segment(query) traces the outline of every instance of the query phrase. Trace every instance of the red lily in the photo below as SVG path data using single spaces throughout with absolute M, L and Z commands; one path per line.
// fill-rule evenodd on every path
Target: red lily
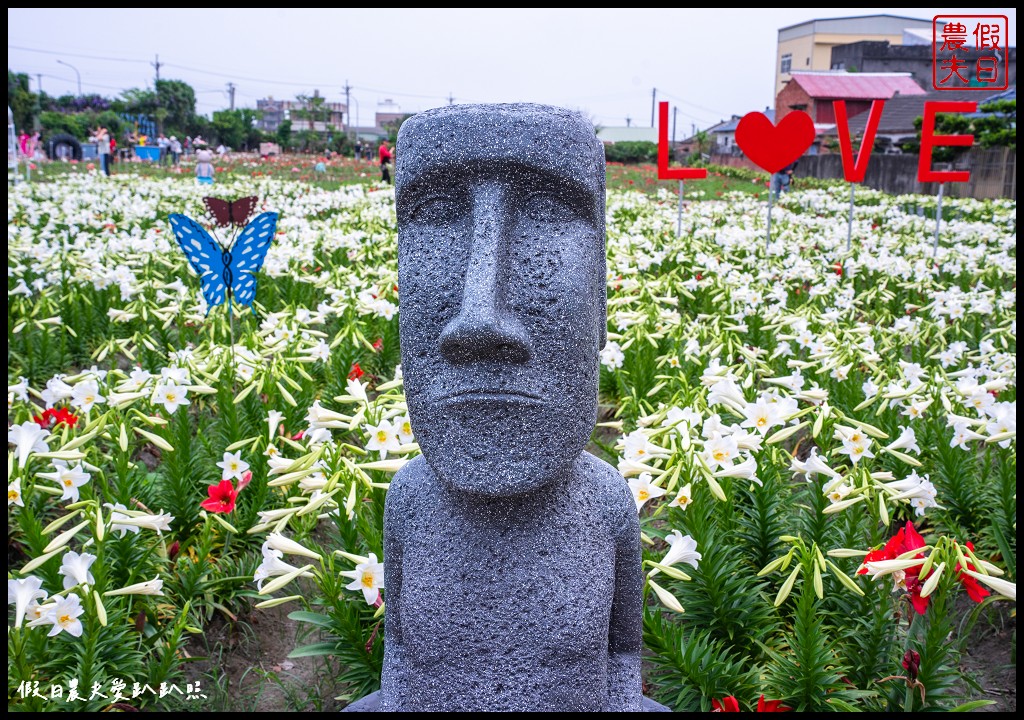
M 43 411 L 41 415 L 34 416 L 33 420 L 42 427 L 47 429 L 55 427 L 62 423 L 66 424 L 70 427 L 75 427 L 79 418 L 66 408 L 48 408 Z
M 866 563 L 883 560 L 892 560 L 905 553 L 925 546 L 926 542 L 909 520 L 886 544 L 882 549 L 869 551 L 857 573 L 862 574 L 868 573 Z M 921 615 L 925 614 L 930 598 L 920 596 L 924 578 L 919 577 L 920 566 L 909 568 L 905 571 L 904 580 L 911 604 L 916 612 Z M 924 553 L 918 553 L 915 558 L 922 558 Z
M 766 700 L 764 695 L 762 694 L 758 701 L 757 712 L 782 712 L 791 711 L 792 708 L 782 705 L 782 700 Z
M 212 485 L 208 487 L 208 499 L 201 502 L 201 507 L 213 513 L 229 513 L 233 511 L 235 507 L 235 502 L 238 494 L 230 480 L 222 480 L 216 485 Z
M 970 598 L 974 601 L 978 603 L 982 602 L 990 593 L 974 578 L 964 573 L 959 563 L 957 563 L 956 568 L 958 580 L 960 581 Z M 971 571 L 978 571 L 973 564 L 969 560 L 967 563 L 967 569 Z M 972 542 L 968 541 L 965 546 L 974 552 L 974 547 Z
M 725 697 L 720 701 L 717 699 L 712 699 L 713 712 L 740 712 L 739 704 L 736 698 L 730 695 Z
M 364 372 L 358 363 L 353 363 L 351 367 L 350 371 L 348 375 L 348 379 L 353 380 L 357 379 L 363 376 Z

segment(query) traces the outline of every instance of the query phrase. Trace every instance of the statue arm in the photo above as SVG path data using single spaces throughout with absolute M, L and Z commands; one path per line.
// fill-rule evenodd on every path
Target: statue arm
M 640 711 L 642 700 L 641 665 L 642 633 L 642 599 L 643 579 L 639 524 L 632 499 L 627 495 L 628 504 L 626 520 L 616 540 L 615 590 L 611 612 L 609 640 L 608 689 L 607 711 Z

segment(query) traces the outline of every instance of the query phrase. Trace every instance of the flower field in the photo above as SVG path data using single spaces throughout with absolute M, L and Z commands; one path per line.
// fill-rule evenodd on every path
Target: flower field
M 948 199 L 937 251 L 934 220 L 909 210 L 935 201 L 858 189 L 851 251 L 847 253 L 848 189 L 794 190 L 775 206 L 767 242 L 764 198 L 724 188 L 686 205 L 677 235 L 677 198 L 664 188 L 607 192 L 608 343 L 601 353 L 601 412 L 590 450 L 619 468 L 641 515 L 645 569 L 645 693 L 676 710 L 888 711 L 982 707 L 988 696 L 960 663 L 978 623 L 1015 621 L 1016 481 L 1016 202 Z M 383 651 L 383 506 L 390 476 L 419 451 L 404 402 L 399 356 L 395 196 L 368 164 L 364 179 L 318 184 L 254 170 L 221 174 L 212 188 L 174 174 L 64 172 L 45 182 L 8 186 L 8 473 L 8 708 L 21 710 L 202 709 L 217 703 L 217 689 L 192 672 L 195 642 L 216 623 L 244 626 L 281 607 L 304 629 L 291 655 L 330 663 L 335 709 L 378 688 Z M 167 218 L 174 212 L 208 223 L 202 197 L 254 196 L 279 217 L 252 308 L 208 307 Z

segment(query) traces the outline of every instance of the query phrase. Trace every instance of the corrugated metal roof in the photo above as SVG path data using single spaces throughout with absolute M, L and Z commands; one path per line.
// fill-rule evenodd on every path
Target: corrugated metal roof
M 793 72 L 792 81 L 798 83 L 812 98 L 835 99 L 889 99 L 897 93 L 904 96 L 923 95 L 927 92 L 917 84 L 909 73 L 833 73 L 829 72 L 809 73 Z

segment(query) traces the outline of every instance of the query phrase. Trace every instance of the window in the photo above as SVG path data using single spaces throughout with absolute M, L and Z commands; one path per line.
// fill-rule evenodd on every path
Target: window
M 781 58 L 781 62 L 780 73 L 784 74 L 788 74 L 791 72 L 792 60 L 792 54 L 783 54 Z

